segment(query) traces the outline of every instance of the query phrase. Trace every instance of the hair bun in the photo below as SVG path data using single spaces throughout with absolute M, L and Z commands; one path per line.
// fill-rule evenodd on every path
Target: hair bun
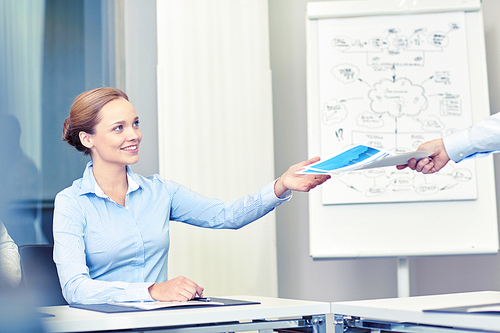
M 68 118 L 66 118 L 63 124 L 63 128 L 62 139 L 66 142 L 73 146 L 74 146 L 74 144 L 71 139 L 71 128 L 70 119 Z

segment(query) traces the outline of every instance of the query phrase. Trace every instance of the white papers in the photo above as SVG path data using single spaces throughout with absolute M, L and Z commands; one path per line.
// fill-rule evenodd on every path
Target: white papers
M 492 313 L 492 312 L 496 313 L 500 313 L 500 305 L 496 304 L 495 305 L 483 306 L 472 307 L 465 310 L 467 311 L 464 312 L 473 313 Z
M 356 170 L 367 169 L 408 164 L 407 163 L 410 159 L 415 158 L 417 161 L 432 154 L 432 152 L 423 150 L 410 152 L 401 154 L 391 154 L 385 151 L 363 145 L 359 145 L 339 153 L 332 157 L 324 161 L 320 161 L 308 166 L 303 170 L 300 171 L 301 174 L 338 174 L 344 172 Z
M 137 308 L 144 310 L 153 310 L 163 308 L 175 307 L 188 306 L 219 306 L 225 304 L 221 302 L 217 302 L 209 301 L 210 302 L 202 301 L 197 301 L 175 302 L 176 301 L 166 302 L 157 301 L 155 302 L 135 302 L 113 303 L 109 303 L 114 305 Z
M 410 159 L 414 158 L 418 161 L 423 158 L 430 156 L 434 152 L 424 150 L 415 151 L 406 153 L 393 155 L 379 159 L 365 166 L 357 169 L 367 169 L 383 167 L 401 165 L 407 164 Z

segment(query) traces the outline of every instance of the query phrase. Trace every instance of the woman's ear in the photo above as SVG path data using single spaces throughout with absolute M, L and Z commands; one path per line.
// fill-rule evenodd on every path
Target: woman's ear
M 92 136 L 89 134 L 83 131 L 80 131 L 79 134 L 79 138 L 83 146 L 84 146 L 89 149 L 93 147 Z

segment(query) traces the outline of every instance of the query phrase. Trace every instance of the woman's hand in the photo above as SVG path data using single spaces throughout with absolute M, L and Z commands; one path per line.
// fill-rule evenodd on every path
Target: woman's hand
M 197 296 L 203 297 L 204 288 L 199 286 L 194 282 L 182 276 L 180 276 L 173 279 L 160 283 L 156 283 L 149 287 L 149 292 L 152 298 L 159 301 L 187 301 Z
M 275 195 L 279 198 L 288 190 L 293 190 L 303 192 L 307 192 L 331 178 L 331 176 L 327 174 L 323 175 L 319 174 L 310 175 L 298 174 L 296 173 L 301 170 L 306 166 L 317 162 L 321 159 L 318 157 L 314 157 L 306 161 L 293 165 L 276 181 L 274 188 Z

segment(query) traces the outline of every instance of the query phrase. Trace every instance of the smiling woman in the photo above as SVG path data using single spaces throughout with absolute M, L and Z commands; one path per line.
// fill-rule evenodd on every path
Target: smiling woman
M 177 221 L 205 228 L 237 229 L 262 217 L 284 202 L 290 200 L 292 190 L 308 191 L 327 180 L 330 176 L 306 175 L 297 174 L 304 166 L 318 161 L 318 157 L 294 165 L 278 179 L 270 183 L 258 191 L 233 202 L 227 202 L 202 196 L 175 182 L 162 179 L 159 175 L 144 177 L 132 172 L 129 166 L 139 160 L 138 152 L 142 136 L 136 111 L 124 93 L 114 88 L 98 88 L 84 93 L 76 98 L 71 109 L 69 118 L 64 122 L 63 131 L 64 140 L 91 157 L 83 176 L 56 196 L 53 227 L 54 235 L 54 256 L 64 297 L 71 304 L 79 303 L 90 304 L 131 301 L 184 301 L 203 294 L 204 288 L 191 280 L 182 276 L 167 281 L 167 261 L 169 246 L 169 220 Z

